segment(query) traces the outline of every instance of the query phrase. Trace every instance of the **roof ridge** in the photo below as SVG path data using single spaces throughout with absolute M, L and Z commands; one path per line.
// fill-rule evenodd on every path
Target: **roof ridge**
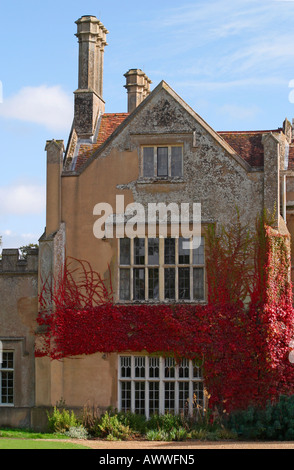
M 267 130 L 259 130 L 241 131 L 217 131 L 218 134 L 258 134 L 275 132 L 279 132 L 283 129 L 277 128 L 279 129 Z
M 102 118 L 104 116 L 111 116 L 120 115 L 118 116 L 126 115 L 126 116 L 130 114 L 131 113 L 125 112 L 116 112 L 114 113 L 106 113 L 102 114 Z

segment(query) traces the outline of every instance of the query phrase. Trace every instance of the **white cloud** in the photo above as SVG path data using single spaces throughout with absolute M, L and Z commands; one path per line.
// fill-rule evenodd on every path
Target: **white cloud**
M 3 103 L 0 103 L 0 116 L 7 118 L 16 119 L 39 124 L 44 126 L 48 129 L 55 131 L 64 131 L 68 130 L 71 124 L 73 113 L 72 99 L 68 94 L 64 92 L 60 86 L 50 86 L 43 85 L 36 87 L 25 87 L 20 90 L 14 95 L 6 99 L 3 97 Z
M 281 2 L 261 0 L 258 2 L 254 0 L 213 0 L 208 2 L 200 1 L 180 5 L 180 7 L 160 10 L 154 19 L 150 19 L 149 24 L 154 31 L 163 31 L 161 44 L 154 53 L 163 57 L 169 56 L 176 58 L 177 69 L 183 75 L 183 63 L 192 64 L 196 75 L 225 77 L 238 78 L 248 75 L 265 77 L 275 75 L 284 76 L 288 75 L 289 65 L 293 63 L 294 57 L 293 45 L 294 39 L 294 32 L 290 26 L 294 16 L 293 3 L 286 5 Z M 173 27 L 173 34 L 165 34 Z
M 13 185 L 5 186 L 0 187 L 0 216 L 7 215 L 36 215 L 41 214 L 45 210 L 46 198 L 45 186 L 37 184 L 23 183 L 17 183 Z
M 40 233 L 19 233 L 15 231 L 9 230 L 11 229 L 1 230 L 2 239 L 2 243 L 0 247 L 0 254 L 2 250 L 2 249 L 11 248 L 18 248 L 24 245 L 26 245 L 30 243 L 38 243 L 39 237 L 40 239 Z
M 198 36 L 203 38 L 205 42 L 212 39 L 234 35 L 254 30 L 258 26 L 267 22 L 269 18 L 273 18 L 274 14 L 271 7 L 267 1 L 256 2 L 256 0 L 240 0 L 237 2 L 233 0 L 213 0 L 209 2 L 203 1 L 199 1 L 187 4 L 183 4 L 179 7 L 175 8 L 170 8 L 160 11 L 156 17 L 149 21 L 149 24 L 155 28 L 165 28 L 176 27 L 175 34 L 182 33 L 184 31 L 190 33 L 192 32 Z

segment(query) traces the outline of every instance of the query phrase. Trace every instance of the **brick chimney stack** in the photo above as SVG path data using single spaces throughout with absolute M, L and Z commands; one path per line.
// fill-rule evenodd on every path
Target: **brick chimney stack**
M 150 87 L 151 81 L 144 72 L 140 69 L 131 69 L 124 75 L 126 78 L 126 83 L 125 88 L 127 89 L 128 97 L 128 112 L 131 113 L 150 93 Z
M 76 21 L 77 27 L 77 36 L 79 43 L 79 65 L 78 88 L 75 92 L 75 104 L 74 123 L 75 129 L 79 137 L 84 138 L 90 138 L 94 133 L 97 120 L 99 113 L 104 112 L 105 106 L 103 99 L 103 75 L 104 49 L 107 44 L 106 40 L 107 30 L 99 20 L 93 16 L 84 16 Z

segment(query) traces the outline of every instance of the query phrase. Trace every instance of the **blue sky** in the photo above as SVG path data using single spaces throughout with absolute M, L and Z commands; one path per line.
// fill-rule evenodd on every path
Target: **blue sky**
M 131 68 L 142 68 L 152 81 L 151 90 L 163 79 L 199 114 L 216 130 L 252 130 L 275 129 L 281 126 L 286 116 L 291 121 L 294 114 L 294 0 L 238 0 L 182 1 L 168 0 L 141 2 L 130 0 L 85 1 L 69 0 L 40 2 L 36 0 L 15 0 L 1 3 L 0 54 L 0 77 L 3 98 L 0 104 L 0 233 L 3 239 L 3 249 L 37 242 L 45 227 L 46 140 L 54 138 L 67 140 L 72 120 L 73 104 L 73 92 L 77 87 L 78 67 L 78 47 L 75 21 L 83 15 L 97 16 L 108 30 L 104 67 L 104 97 L 107 112 L 127 112 L 127 102 L 124 73 Z

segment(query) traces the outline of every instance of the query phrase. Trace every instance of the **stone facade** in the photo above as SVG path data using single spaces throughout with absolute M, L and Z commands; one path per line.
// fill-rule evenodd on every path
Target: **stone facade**
M 294 229 L 294 172 L 292 168 L 292 127 L 287 119 L 281 127 L 274 130 L 250 132 L 215 132 L 164 80 L 150 92 L 150 79 L 139 69 L 131 69 L 125 74 L 129 108 L 127 113 L 105 114 L 102 92 L 103 72 L 103 56 L 107 30 L 95 17 L 83 17 L 77 21 L 79 45 L 79 84 L 75 96 L 75 113 L 72 131 L 65 151 L 63 141 L 47 141 L 47 206 L 46 229 L 40 240 L 38 278 L 38 287 L 36 266 L 31 270 L 32 259 L 30 254 L 26 263 L 18 261 L 16 254 L 4 253 L 0 273 L 0 286 L 6 294 L 3 311 L 0 335 L 11 349 L 15 343 L 17 369 L 19 378 L 16 382 L 14 410 L 31 407 L 34 411 L 32 423 L 36 428 L 40 425 L 38 411 L 54 405 L 63 398 L 70 408 L 81 409 L 86 403 L 103 409 L 109 406 L 117 407 L 120 403 L 118 382 L 119 364 L 117 354 L 93 354 L 53 361 L 46 357 L 34 358 L 34 322 L 37 311 L 37 293 L 45 279 L 52 281 L 59 273 L 67 256 L 88 261 L 94 270 L 104 276 L 110 265 L 115 301 L 120 303 L 119 256 L 119 242 L 116 238 L 100 239 L 95 236 L 94 227 L 99 215 L 95 212 L 96 205 L 102 202 L 116 208 L 117 196 L 124 196 L 124 205 L 114 215 L 124 213 L 127 204 L 140 203 L 147 210 L 150 203 L 201 204 L 201 223 L 203 234 L 207 225 L 225 226 L 232 221 L 237 208 L 240 212 L 241 221 L 253 230 L 257 216 L 265 209 L 275 213 L 275 225 L 278 229 L 286 223 L 291 234 Z M 181 148 L 182 170 L 175 175 L 169 169 L 165 176 L 144 174 L 144 150 L 146 148 Z M 11 422 L 26 423 L 27 417 L 20 416 L 17 411 L 10 420 L 12 408 L 2 407 L 0 411 L 0 425 Z M 162 278 L 159 300 L 165 301 Z M 15 305 L 7 296 L 7 292 L 14 292 Z M 153 302 L 144 298 L 143 303 Z M 197 303 L 191 297 L 189 303 Z
M 0 339 L 2 343 L 3 351 L 13 353 L 13 393 L 12 404 L 8 403 L 5 407 L 1 400 L 6 401 L 6 390 L 2 390 L 1 394 L 0 415 L 0 426 L 18 426 L 29 427 L 31 423 L 31 411 L 35 404 L 35 338 L 36 320 L 38 309 L 38 250 L 33 249 L 29 251 L 26 259 L 20 259 L 18 250 L 3 249 L 0 264 L 0 291 L 1 305 L 0 328 Z

